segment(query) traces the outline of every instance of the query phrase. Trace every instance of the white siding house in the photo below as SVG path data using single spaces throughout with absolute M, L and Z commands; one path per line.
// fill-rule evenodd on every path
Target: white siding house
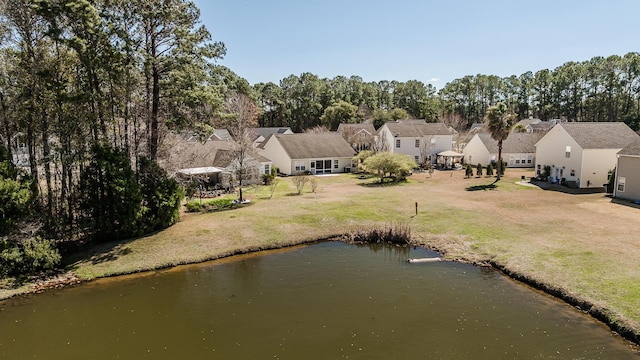
M 535 163 L 535 144 L 542 138 L 543 134 L 538 132 L 532 133 L 521 133 L 511 132 L 507 139 L 503 141 L 502 157 L 507 163 L 507 167 L 518 168 L 533 168 Z M 493 139 L 489 133 L 482 132 L 476 134 L 468 143 L 463 150 L 464 158 L 464 163 L 475 165 L 479 163 L 485 166 L 493 162 L 497 162 L 498 154 L 498 145 L 497 141 Z
M 308 171 L 313 174 L 341 173 L 350 171 L 352 159 L 355 155 L 354 149 L 338 133 L 309 134 L 308 133 L 287 135 L 277 134 L 268 136 L 259 148 L 260 155 L 272 160 L 274 166 L 278 168 L 279 172 L 289 175 L 295 175 L 296 173 Z
M 640 135 L 639 138 L 621 150 L 618 155 L 616 170 L 616 179 L 613 191 L 614 198 L 629 200 L 636 202 L 640 202 Z
M 385 143 L 386 150 L 393 153 L 398 153 L 408 155 L 414 159 L 418 164 L 435 163 L 437 154 L 444 151 L 452 151 L 452 147 L 454 134 L 444 123 L 428 123 L 423 120 L 398 120 L 398 121 L 385 123 L 378 131 L 378 136 L 381 142 Z
M 551 168 L 550 181 L 559 182 L 563 180 L 580 188 L 593 188 L 602 187 L 608 180 L 609 173 L 616 166 L 617 154 L 624 147 L 636 139 L 638 135 L 622 122 L 582 122 L 578 123 L 562 123 L 557 125 L 536 143 L 536 174 L 540 174 L 547 165 Z

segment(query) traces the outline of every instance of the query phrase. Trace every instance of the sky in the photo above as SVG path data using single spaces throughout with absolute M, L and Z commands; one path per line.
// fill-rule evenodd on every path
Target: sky
M 223 41 L 228 53 L 216 62 L 229 68 L 251 84 L 271 82 L 278 84 L 283 78 L 308 72 L 323 78 L 358 75 L 366 82 L 383 80 L 398 81 L 418 80 L 440 89 L 448 82 L 469 75 L 483 74 L 504 77 L 547 69 L 551 70 L 569 61 L 582 62 L 597 56 L 606 57 L 640 51 L 640 1 L 636 0 L 528 0 L 383 0 L 193 0 L 201 12 L 201 20 L 216 41 Z

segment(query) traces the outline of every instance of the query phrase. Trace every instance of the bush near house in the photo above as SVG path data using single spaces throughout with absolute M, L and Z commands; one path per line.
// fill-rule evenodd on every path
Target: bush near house
M 469 164 L 466 165 L 465 173 L 465 177 L 467 177 L 468 178 L 473 176 L 473 167 Z
M 213 212 L 232 209 L 240 205 L 236 204 L 232 198 L 217 198 L 215 199 L 199 200 L 199 199 L 188 202 L 185 206 L 188 212 Z

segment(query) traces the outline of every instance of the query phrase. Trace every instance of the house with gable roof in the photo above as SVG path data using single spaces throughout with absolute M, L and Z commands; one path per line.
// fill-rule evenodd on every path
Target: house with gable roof
M 260 127 L 256 128 L 252 128 L 248 130 L 254 135 L 254 147 L 258 147 L 269 135 L 278 134 L 294 134 L 290 127 Z
M 387 122 L 378 129 L 378 136 L 381 142 L 385 144 L 386 150 L 390 152 L 403 154 L 411 156 L 419 164 L 423 164 L 427 163 L 434 164 L 436 161 L 438 153 L 446 151 L 452 151 L 454 138 L 454 133 L 443 123 L 428 123 L 424 120 L 399 120 L 395 122 Z
M 546 166 L 551 167 L 551 173 L 547 174 L 552 182 L 566 182 L 580 188 L 597 188 L 608 182 L 609 175 L 616 165 L 618 152 L 637 139 L 638 135 L 623 122 L 573 122 L 571 123 L 561 123 L 555 126 L 536 143 L 536 175 L 540 175 Z
M 373 147 L 375 142 L 376 132 L 374 125 L 371 123 L 365 123 L 355 124 L 341 123 L 338 127 L 337 132 L 342 135 L 345 140 L 358 152 L 364 150 L 371 150 Z
M 507 167 L 516 168 L 533 168 L 535 164 L 535 155 L 536 151 L 535 144 L 542 138 L 543 134 L 539 133 L 522 133 L 512 132 L 503 142 L 502 155 L 502 159 L 507 162 Z M 498 142 L 492 138 L 490 134 L 485 132 L 476 133 L 463 149 L 464 159 L 464 163 L 473 165 L 480 164 L 486 166 L 491 163 L 497 162 L 498 156 Z
M 640 202 L 640 135 L 639 137 L 620 151 L 617 155 L 616 175 L 615 184 L 613 191 L 613 197 L 621 199 L 630 200 L 636 202 Z
M 326 174 L 347 172 L 351 170 L 352 159 L 355 155 L 355 150 L 344 139 L 340 134 L 332 132 L 316 134 L 311 133 L 289 134 L 273 134 L 268 136 L 258 148 L 259 153 L 266 158 L 271 160 L 274 166 L 278 168 L 280 173 L 291 175 L 307 171 L 313 174 Z

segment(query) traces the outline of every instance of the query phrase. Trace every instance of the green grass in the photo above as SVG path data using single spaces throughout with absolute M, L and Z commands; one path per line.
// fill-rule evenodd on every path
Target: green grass
M 598 303 L 640 329 L 640 258 L 622 247 L 627 235 L 640 232 L 640 225 L 624 219 L 634 219 L 637 214 L 632 213 L 611 217 L 598 210 L 611 204 L 598 195 L 578 196 L 540 190 L 516 184 L 514 179 L 502 179 L 492 191 L 465 191 L 469 187 L 490 184 L 491 178 L 454 179 L 460 173 L 446 173 L 438 178 L 418 177 L 408 182 L 378 186 L 359 186 L 366 181 L 351 175 L 318 177 L 317 193 L 312 193 L 308 184 L 301 195 L 290 196 L 296 190 L 290 178 L 280 178 L 271 199 L 269 186 L 252 186 L 244 189 L 245 197 L 251 199 L 252 205 L 223 212 L 187 214 L 173 227 L 147 237 L 101 245 L 73 260 L 68 269 L 85 279 L 134 272 L 208 260 L 239 252 L 290 245 L 341 234 L 360 226 L 383 226 L 395 223 L 409 224 L 413 235 L 424 244 L 444 251 L 447 258 L 474 261 L 496 261 L 508 268 L 550 285 L 559 287 L 572 294 L 579 294 L 592 303 Z M 5 297 L 23 290 L 3 290 L 0 295 Z M 419 203 L 419 213 L 415 215 L 415 202 Z

